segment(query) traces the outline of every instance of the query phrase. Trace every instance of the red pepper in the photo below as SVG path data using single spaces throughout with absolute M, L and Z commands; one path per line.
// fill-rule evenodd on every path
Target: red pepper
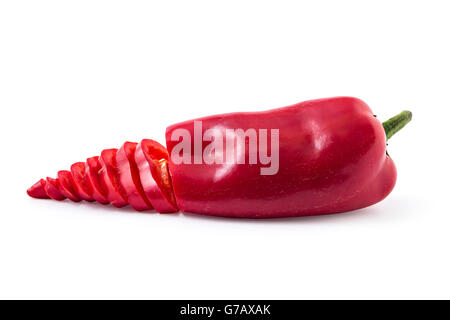
M 155 209 L 160 212 L 182 211 L 231 217 L 266 218 L 327 214 L 353 210 L 369 206 L 382 200 L 392 191 L 396 180 L 396 171 L 393 161 L 386 152 L 386 141 L 411 120 L 411 112 L 405 111 L 381 124 L 362 100 L 348 97 L 338 97 L 303 102 L 288 107 L 261 112 L 235 113 L 207 117 L 172 125 L 166 129 L 167 151 L 163 146 L 152 140 L 144 140 L 138 144 L 126 142 L 119 151 L 115 149 L 104 150 L 100 157 L 89 158 L 85 165 L 79 163 L 72 166 L 71 171 L 60 171 L 57 179 L 40 180 L 27 191 L 29 195 L 36 198 L 70 199 L 74 201 L 94 199 L 102 203 L 110 203 L 118 207 L 130 204 L 137 210 Z

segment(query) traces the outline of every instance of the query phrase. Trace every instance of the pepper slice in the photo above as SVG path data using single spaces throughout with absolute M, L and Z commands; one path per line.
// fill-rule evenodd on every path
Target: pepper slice
M 87 168 L 85 162 L 76 162 L 71 167 L 71 172 L 73 179 L 74 184 L 77 188 L 78 194 L 81 199 L 85 200 L 90 202 L 96 200 L 92 196 L 92 189 L 88 180 L 87 173 Z
M 151 202 L 148 200 L 141 183 L 141 181 L 135 158 L 135 151 L 138 144 L 133 142 L 125 142 L 117 152 L 116 159 L 118 171 L 119 181 L 126 193 L 129 204 L 137 211 L 141 211 L 151 209 L 153 208 Z
M 87 180 L 92 188 L 92 197 L 98 202 L 102 204 L 108 204 L 107 191 L 106 187 L 100 177 L 99 173 L 102 168 L 99 162 L 99 157 L 95 156 L 87 159 L 86 164 L 87 168 L 86 169 Z
M 144 139 L 137 145 L 135 153 L 135 157 L 144 192 L 156 210 L 161 213 L 165 213 L 178 212 L 175 197 L 172 191 L 172 185 L 168 167 L 168 159 L 169 157 L 166 148 L 154 140 L 148 139 Z
M 45 191 L 46 181 L 43 179 L 41 179 L 37 182 L 27 190 L 27 194 L 31 197 L 41 199 L 48 199 L 50 198 Z
M 116 156 L 118 149 L 107 149 L 102 151 L 99 158 L 99 162 L 102 168 L 99 175 L 101 179 L 105 182 L 105 185 L 108 191 L 108 201 L 114 206 L 120 208 L 128 205 L 127 195 L 123 188 L 120 184 L 117 169 Z
M 72 176 L 70 172 L 66 170 L 62 170 L 57 173 L 58 178 L 59 184 L 58 183 L 59 190 L 65 197 L 75 202 L 79 202 L 82 200 L 81 199 L 78 195 Z
M 59 181 L 56 179 L 52 179 L 54 178 L 47 177 L 46 180 L 45 190 L 49 197 L 55 200 L 61 201 L 62 200 L 66 199 L 66 197 L 60 192 Z

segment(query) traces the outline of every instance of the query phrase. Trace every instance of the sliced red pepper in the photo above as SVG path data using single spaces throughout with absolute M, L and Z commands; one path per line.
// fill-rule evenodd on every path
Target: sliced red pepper
M 86 163 L 82 162 L 76 162 L 71 167 L 71 172 L 73 179 L 75 185 L 76 185 L 78 193 L 81 199 L 88 201 L 92 201 L 96 200 L 92 196 L 92 189 L 88 180 Z
M 128 203 L 127 199 L 127 195 L 125 191 L 120 184 L 117 170 L 117 166 L 116 159 L 117 149 L 107 149 L 102 151 L 99 158 L 99 162 L 102 168 L 100 172 L 100 178 L 104 181 L 108 191 L 108 201 L 113 205 L 118 208 L 126 206 Z
M 128 201 L 133 208 L 138 211 L 148 210 L 153 208 L 151 202 L 147 198 L 143 189 L 135 159 L 135 152 L 137 143 L 131 142 L 125 142 L 116 154 L 116 159 L 120 184 L 126 192 Z
M 78 193 L 72 177 L 71 172 L 70 172 L 66 170 L 62 170 L 57 173 L 58 177 L 59 185 L 58 183 L 59 190 L 65 197 L 75 202 L 79 202 L 82 200 L 81 199 L 78 195 Z
M 45 191 L 50 198 L 60 201 L 66 199 L 66 198 L 60 191 L 59 185 L 59 181 L 56 179 L 52 179 L 54 178 L 47 177 L 46 180 Z
M 106 186 L 104 186 L 104 182 L 100 180 L 100 176 L 99 174 L 102 168 L 99 162 L 99 156 L 88 158 L 86 162 L 87 168 L 86 167 L 87 180 L 92 188 L 92 197 L 98 202 L 102 204 L 108 204 L 107 191 Z
M 178 212 L 175 197 L 172 191 L 172 185 L 170 175 L 168 169 L 168 154 L 166 148 L 154 140 L 144 139 L 137 145 L 135 153 L 135 158 L 140 176 L 144 192 L 156 210 L 161 213 Z
M 27 194 L 31 197 L 41 199 L 49 199 L 49 197 L 46 192 L 45 190 L 46 182 L 44 179 L 41 179 L 37 182 L 27 190 Z
M 257 218 L 275 218 L 336 213 L 362 208 L 376 203 L 386 197 L 394 187 L 396 179 L 396 169 L 392 160 L 386 152 L 386 140 L 406 125 L 411 119 L 413 113 L 405 111 L 382 123 L 377 120 L 368 106 L 361 100 L 349 97 L 338 97 L 309 101 L 270 111 L 216 115 L 172 125 L 166 129 L 167 150 L 157 142 L 145 139 L 138 144 L 126 143 L 118 153 L 116 149 L 103 150 L 100 158 L 96 157 L 87 159 L 86 184 L 83 184 L 82 165 L 76 164 L 72 172 L 60 171 L 57 179 L 40 180 L 27 191 L 30 196 L 40 198 L 50 197 L 60 201 L 68 197 L 75 201 L 90 195 L 87 188 L 92 188 L 92 198 L 102 203 L 110 202 L 117 207 L 125 206 L 129 201 L 136 210 L 145 210 L 153 205 L 158 212 L 174 212 L 178 210 L 202 214 L 232 217 Z M 212 137 L 218 145 L 206 144 Z M 226 150 L 219 149 L 220 141 L 226 146 Z M 181 162 L 178 154 L 182 149 L 183 157 Z M 259 151 L 254 147 L 258 141 Z

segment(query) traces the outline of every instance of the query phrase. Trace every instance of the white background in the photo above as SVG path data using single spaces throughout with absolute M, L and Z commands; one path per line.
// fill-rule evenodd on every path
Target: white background
M 89 1 L 2 1 L 0 5 L 0 74 L 1 142 L 0 173 L 0 298 L 225 298 L 272 299 L 333 298 L 450 298 L 450 238 L 448 126 L 450 113 L 450 7 L 446 1 Z M 30 199 L 24 191 L 35 181 L 108 148 L 120 146 L 124 141 L 152 138 L 164 143 L 165 126 L 180 121 L 216 113 L 270 109 L 310 99 L 340 95 L 358 96 L 369 104 L 381 120 L 408 108 L 414 112 L 413 121 L 390 141 L 388 149 L 398 168 L 398 183 L 389 198 L 367 209 L 331 216 L 256 221 L 196 216 L 189 214 L 162 215 L 138 213 L 92 204 Z

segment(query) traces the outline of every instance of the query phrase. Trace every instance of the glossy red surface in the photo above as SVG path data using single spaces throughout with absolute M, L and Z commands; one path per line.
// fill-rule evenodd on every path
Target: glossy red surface
M 174 163 L 171 152 L 180 140 L 171 141 L 172 133 L 177 129 L 186 129 L 194 138 L 194 120 L 188 121 L 170 126 L 166 131 L 167 148 L 171 158 L 169 165 L 174 191 L 179 209 L 183 211 L 203 214 L 234 217 L 267 218 L 314 215 L 343 212 L 362 208 L 378 202 L 387 196 L 393 188 L 396 180 L 396 170 L 392 160 L 386 153 L 386 140 L 383 126 L 374 116 L 370 108 L 361 100 L 349 97 L 338 97 L 303 102 L 288 107 L 261 112 L 223 114 L 197 119 L 202 121 L 202 133 L 210 129 L 225 136 L 227 129 L 279 129 L 279 171 L 274 175 L 261 175 L 260 169 L 268 165 L 244 163 L 196 164 Z M 192 140 L 191 149 L 194 157 L 203 155 L 207 146 L 205 142 L 197 151 Z M 248 143 L 236 145 L 238 152 L 249 152 Z

